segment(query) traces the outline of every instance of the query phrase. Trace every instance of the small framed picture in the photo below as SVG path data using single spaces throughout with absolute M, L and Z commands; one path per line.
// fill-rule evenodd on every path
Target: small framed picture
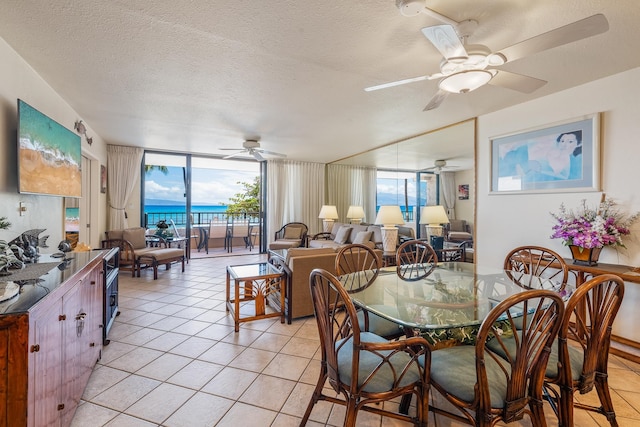
M 461 200 L 468 200 L 469 198 L 469 185 L 467 184 L 461 184 L 463 185 L 458 185 L 458 199 Z
M 100 169 L 100 192 L 102 193 L 106 193 L 107 185 L 107 171 L 105 166 L 101 164 Z
M 490 190 L 492 194 L 561 192 L 600 191 L 600 168 L 599 113 L 518 133 L 491 138 L 491 181 Z

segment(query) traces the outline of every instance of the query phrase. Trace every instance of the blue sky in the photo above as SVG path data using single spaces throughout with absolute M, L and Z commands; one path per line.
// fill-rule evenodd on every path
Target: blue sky
M 227 204 L 232 196 L 243 191 L 243 186 L 236 182 L 252 182 L 254 177 L 259 175 L 259 162 L 243 162 L 226 160 L 200 159 L 193 158 L 192 185 L 192 204 L 203 204 L 212 205 Z M 153 156 L 147 155 L 146 164 L 158 164 L 166 160 L 165 164 L 168 164 L 169 172 L 166 176 L 157 170 L 153 170 L 145 175 L 145 199 L 153 199 L 172 200 L 184 204 L 184 184 L 181 160 L 178 156 L 163 156 L 159 155 Z

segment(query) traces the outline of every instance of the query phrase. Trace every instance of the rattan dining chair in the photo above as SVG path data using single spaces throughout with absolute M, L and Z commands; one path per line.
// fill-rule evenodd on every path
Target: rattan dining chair
M 342 247 L 338 252 L 336 257 L 335 268 L 337 276 L 342 284 L 349 293 L 358 292 L 370 286 L 377 277 L 382 266 L 382 261 L 373 248 L 360 244 L 349 244 Z M 368 311 L 360 308 L 358 312 L 359 325 L 361 330 L 375 333 L 387 339 L 393 339 L 398 338 L 404 335 L 405 331 L 400 325 Z M 387 309 L 386 307 L 380 307 L 381 311 Z M 393 315 L 398 313 L 389 313 Z
M 358 411 L 363 410 L 423 426 L 427 426 L 428 404 L 427 398 L 428 376 L 428 344 L 423 338 L 415 337 L 397 341 L 389 341 L 372 333 L 361 331 L 358 325 L 356 309 L 346 290 L 334 275 L 323 269 L 314 269 L 310 276 L 310 287 L 320 339 L 322 356 L 319 378 L 300 425 L 306 425 L 315 404 L 321 400 L 346 406 L 344 426 L 355 426 Z M 417 400 L 415 417 L 395 412 L 382 405 L 370 405 L 391 400 L 407 394 L 416 394 Z M 324 392 L 327 380 L 332 389 L 343 398 Z
M 564 427 L 573 426 L 573 407 L 579 408 L 603 414 L 612 426 L 618 426 L 609 390 L 607 369 L 612 326 L 624 295 L 624 282 L 620 277 L 610 274 L 598 276 L 580 285 L 567 302 L 563 321 L 558 336 L 558 344 L 554 346 L 547 366 L 545 382 L 555 410 L 558 414 L 560 425 Z M 595 386 L 600 406 L 587 405 L 583 402 L 574 402 L 574 396 L 576 392 L 583 394 L 590 392 Z
M 540 282 L 538 278 L 546 279 L 555 282 L 559 285 L 558 290 L 564 289 L 568 279 L 568 266 L 562 257 L 551 249 L 538 246 L 520 246 L 510 251 L 505 258 L 504 263 L 504 270 L 513 282 L 527 289 L 538 289 Z
M 417 281 L 423 279 L 431 274 L 436 267 L 438 262 L 438 257 L 436 251 L 426 241 L 420 240 L 410 240 L 401 244 L 398 249 L 396 255 L 396 268 L 398 276 L 407 281 Z
M 542 397 L 545 369 L 552 344 L 557 335 L 564 312 L 564 304 L 558 293 L 548 290 L 529 290 L 512 295 L 492 309 L 480 327 L 475 345 L 465 345 L 441 349 L 431 352 L 430 389 L 436 391 L 459 411 L 455 413 L 438 407 L 432 407 L 431 411 L 468 424 L 478 426 L 490 426 L 499 421 L 508 423 L 522 419 L 528 414 L 534 426 L 546 426 Z M 521 316 L 526 328 L 514 334 L 515 320 Z M 492 348 L 502 349 L 504 354 L 499 356 Z

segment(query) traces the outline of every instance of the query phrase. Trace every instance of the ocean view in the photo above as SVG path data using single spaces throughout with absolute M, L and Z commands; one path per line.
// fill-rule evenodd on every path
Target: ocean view
M 161 205 L 145 205 L 144 210 L 147 227 L 153 227 L 157 224 L 159 220 L 165 220 L 168 224 L 172 219 L 178 227 L 183 226 L 187 223 L 186 205 L 173 205 L 163 204 Z M 212 221 L 226 221 L 225 213 L 227 209 L 227 205 L 193 205 L 191 211 L 194 224 L 207 224 Z
M 144 210 L 145 213 L 186 213 L 186 205 L 145 205 Z M 228 206 L 224 205 L 192 205 L 191 213 L 204 212 L 208 212 L 221 213 L 226 212 Z

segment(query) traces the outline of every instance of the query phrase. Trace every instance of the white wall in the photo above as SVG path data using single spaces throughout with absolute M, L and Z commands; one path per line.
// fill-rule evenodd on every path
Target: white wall
M 608 197 L 612 198 L 627 212 L 640 211 L 640 191 L 637 186 L 640 181 L 640 93 L 640 68 L 623 73 L 481 117 L 478 123 L 478 163 L 476 259 L 479 264 L 501 266 L 505 255 L 511 248 L 525 244 L 534 244 L 551 248 L 566 257 L 570 256 L 569 250 L 557 239 L 549 239 L 553 222 L 549 212 L 556 212 L 563 201 L 568 207 L 576 207 L 583 198 L 594 207 L 599 201 L 602 193 L 570 193 L 503 195 L 489 195 L 490 163 L 490 138 L 496 136 L 594 113 L 601 112 L 602 188 Z M 613 327 L 613 334 L 640 343 L 640 331 L 637 327 L 640 316 L 636 308 L 640 303 L 640 284 L 626 283 L 624 300 Z M 600 258 L 601 262 L 622 264 L 636 266 L 640 265 L 640 221 L 631 227 L 632 234 L 625 239 L 626 249 L 605 248 Z
M 82 119 L 4 40 L 0 38 L 0 117 L 0 159 L 0 216 L 6 216 L 12 224 L 9 230 L 0 230 L 0 239 L 9 241 L 28 229 L 43 228 L 47 230 L 40 236 L 50 235 L 48 243 L 50 248 L 41 251 L 45 253 L 57 251 L 57 243 L 63 239 L 63 198 L 54 196 L 20 195 L 17 189 L 17 98 L 21 99 L 69 129 L 73 130 L 75 121 Z M 99 247 L 99 240 L 106 227 L 106 195 L 99 192 L 99 164 L 106 165 L 106 145 L 85 121 L 89 135 L 93 137 L 93 143 L 90 147 L 83 138 L 82 145 L 82 153 L 96 163 L 97 167 L 93 168 L 91 179 L 91 186 L 93 190 L 91 223 L 93 227 L 89 242 L 84 242 L 94 247 Z M 19 201 L 26 203 L 27 211 L 23 217 L 18 214 Z
M 569 251 L 559 239 L 549 239 L 553 222 L 550 212 L 556 212 L 563 201 L 569 207 L 577 207 L 583 198 L 595 207 L 600 199 L 602 192 L 503 195 L 490 195 L 490 138 L 602 111 L 601 138 L 602 190 L 627 212 L 640 211 L 640 191 L 636 185 L 640 180 L 640 140 L 640 84 L 640 68 L 629 71 L 497 112 L 479 117 L 478 124 L 477 177 L 477 244 L 476 258 L 478 263 L 496 266 L 501 266 L 506 253 L 515 246 L 526 244 L 535 244 L 551 248 L 562 255 L 569 256 Z M 627 248 L 618 250 L 608 247 L 603 250 L 600 260 L 604 262 L 632 265 L 640 265 L 640 221 L 632 226 L 632 233 L 625 241 Z

